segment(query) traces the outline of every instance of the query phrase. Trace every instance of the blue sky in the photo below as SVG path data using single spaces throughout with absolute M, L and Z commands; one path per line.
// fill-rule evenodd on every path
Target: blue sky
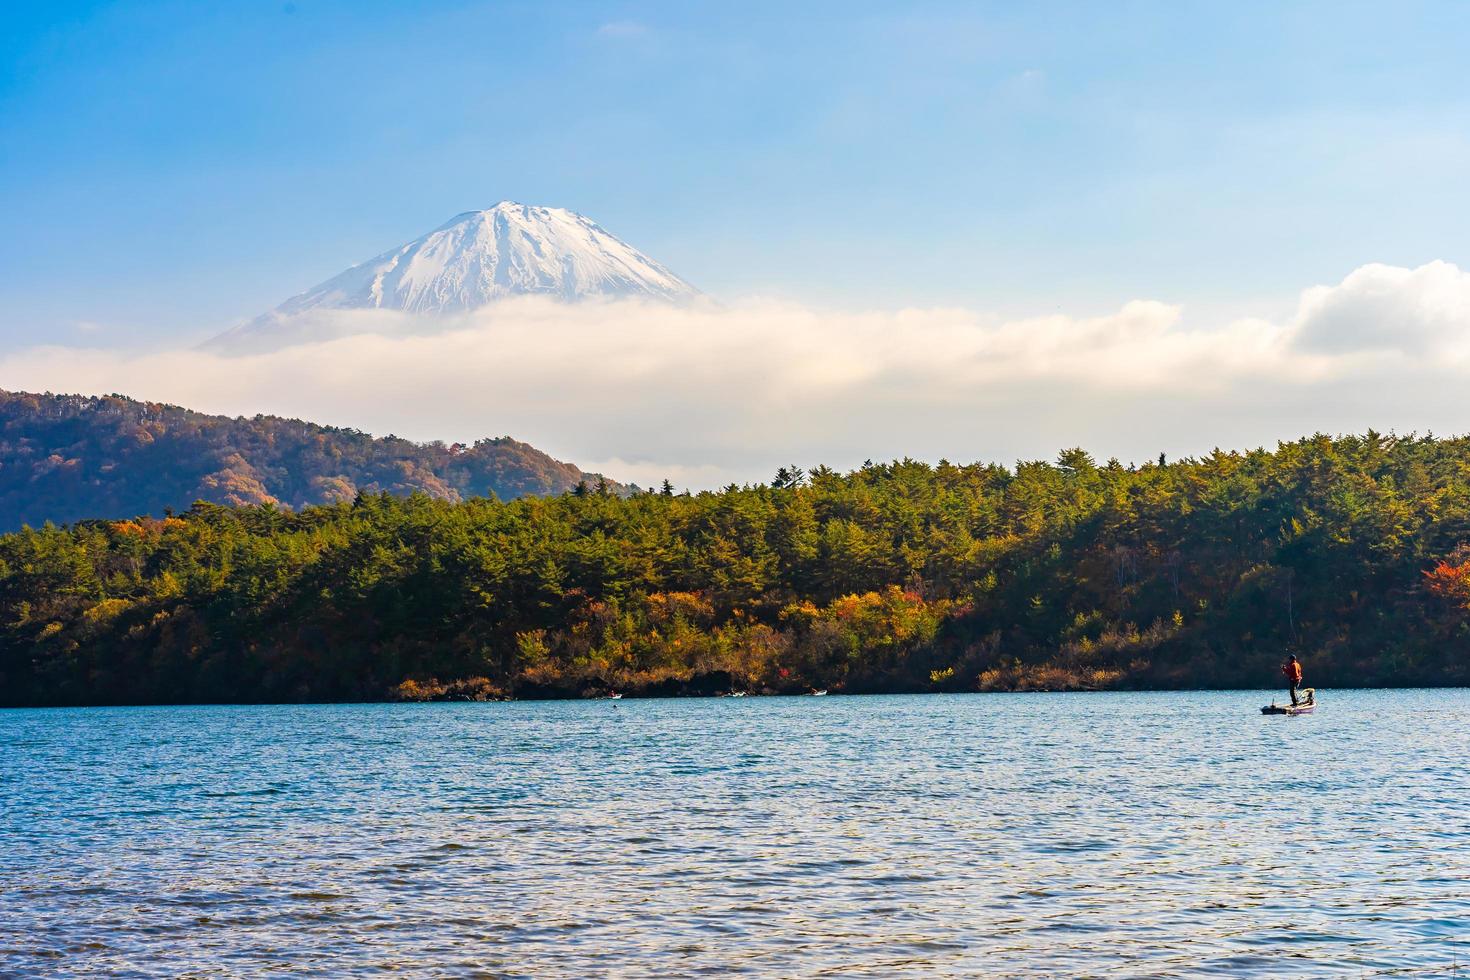
M 1009 315 L 1106 313 L 1137 297 L 1182 304 L 1201 318 L 1281 314 L 1307 285 L 1337 281 L 1368 261 L 1411 267 L 1436 259 L 1470 266 L 1470 69 L 1470 4 L 1111 4 L 617 3 L 378 2 L 84 3 L 11 1 L 0 16 L 0 344 L 9 349 L 44 341 L 111 345 L 202 337 L 466 210 L 507 198 L 580 210 L 716 296 L 768 295 L 838 309 L 955 305 Z

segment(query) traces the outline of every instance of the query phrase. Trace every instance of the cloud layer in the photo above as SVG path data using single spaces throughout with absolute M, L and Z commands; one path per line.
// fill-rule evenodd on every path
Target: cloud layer
M 232 357 L 195 350 L 141 353 L 36 346 L 0 359 L 0 388 L 124 394 L 226 414 L 273 413 L 422 439 L 463 440 L 508 433 L 584 466 L 646 484 L 666 477 L 695 488 L 765 478 L 781 463 L 854 465 L 866 458 L 912 457 L 964 461 L 1049 457 L 1071 444 L 1128 460 L 1261 444 L 1322 430 L 1470 431 L 1470 274 L 1437 261 L 1416 269 L 1364 265 L 1336 285 L 1307 289 L 1286 322 L 1190 323 L 1181 307 L 1141 300 L 1097 317 L 1050 316 L 1009 321 L 958 308 L 844 313 L 762 302 L 682 310 L 626 302 L 572 307 L 532 300 L 503 303 L 474 315 L 438 322 L 376 313 L 341 313 L 300 325 L 302 335 L 325 338 L 266 353 Z

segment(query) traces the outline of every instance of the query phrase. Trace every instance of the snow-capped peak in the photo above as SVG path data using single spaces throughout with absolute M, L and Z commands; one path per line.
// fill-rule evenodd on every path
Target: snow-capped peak
M 676 275 L 583 216 L 566 209 L 526 205 L 504 201 L 487 210 L 463 212 L 430 233 L 354 267 L 284 302 L 277 308 L 216 338 L 205 346 L 221 349 L 274 346 L 290 338 L 295 342 L 315 336 L 317 330 L 300 325 L 299 315 L 341 310 L 379 309 L 417 314 L 455 314 L 474 310 L 508 297 L 539 295 L 570 302 L 592 299 L 641 298 L 678 303 L 699 297 L 699 292 Z
M 536 295 L 572 302 L 605 298 L 635 298 L 680 303 L 699 297 L 700 291 L 592 220 L 560 207 L 540 207 L 503 200 L 490 209 L 455 216 L 426 235 L 362 263 L 211 340 L 203 347 L 231 351 L 265 350 L 311 339 L 328 339 L 339 331 L 304 314 L 331 314 L 339 310 L 388 310 L 417 314 L 465 313 L 506 298 Z
M 565 209 L 502 202 L 487 210 L 464 212 L 428 234 L 355 267 L 282 304 L 274 313 L 284 316 L 316 309 L 387 309 L 418 313 L 451 313 L 472 310 L 507 296 L 540 294 L 571 302 L 588 298 L 643 297 L 679 302 L 699 295 L 693 287 L 582 215 Z

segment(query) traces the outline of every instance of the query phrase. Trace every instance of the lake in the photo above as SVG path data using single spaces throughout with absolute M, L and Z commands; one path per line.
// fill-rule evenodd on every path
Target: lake
M 1470 691 L 1324 691 L 1314 717 L 1262 717 L 1257 709 L 1274 695 L 1260 692 L 770 698 L 429 705 L 236 706 L 0 711 L 0 976 L 262 976 L 662 977 L 740 974 L 769 977 L 927 977 L 1470 976 Z

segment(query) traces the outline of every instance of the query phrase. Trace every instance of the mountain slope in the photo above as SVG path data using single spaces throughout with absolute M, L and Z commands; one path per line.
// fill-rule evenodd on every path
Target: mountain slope
M 508 297 L 540 295 L 571 303 L 591 299 L 638 298 L 677 303 L 691 300 L 700 293 L 676 275 L 585 217 L 568 210 L 502 202 L 487 210 L 461 213 L 434 231 L 356 266 L 284 302 L 274 310 L 215 339 L 212 345 L 228 347 L 263 332 L 278 332 L 282 323 L 305 314 L 345 310 L 382 310 L 435 315 L 469 312 Z
M 228 506 L 272 502 L 293 508 L 351 498 L 360 491 L 404 494 L 420 491 L 445 501 L 492 494 L 504 498 L 562 493 L 596 477 L 508 437 L 482 440 L 469 447 L 427 444 L 268 416 L 247 419 L 205 415 L 174 406 L 136 401 L 120 396 L 43 395 L 0 391 L 0 531 L 43 523 L 162 514 L 165 508 L 185 509 L 197 498 Z

